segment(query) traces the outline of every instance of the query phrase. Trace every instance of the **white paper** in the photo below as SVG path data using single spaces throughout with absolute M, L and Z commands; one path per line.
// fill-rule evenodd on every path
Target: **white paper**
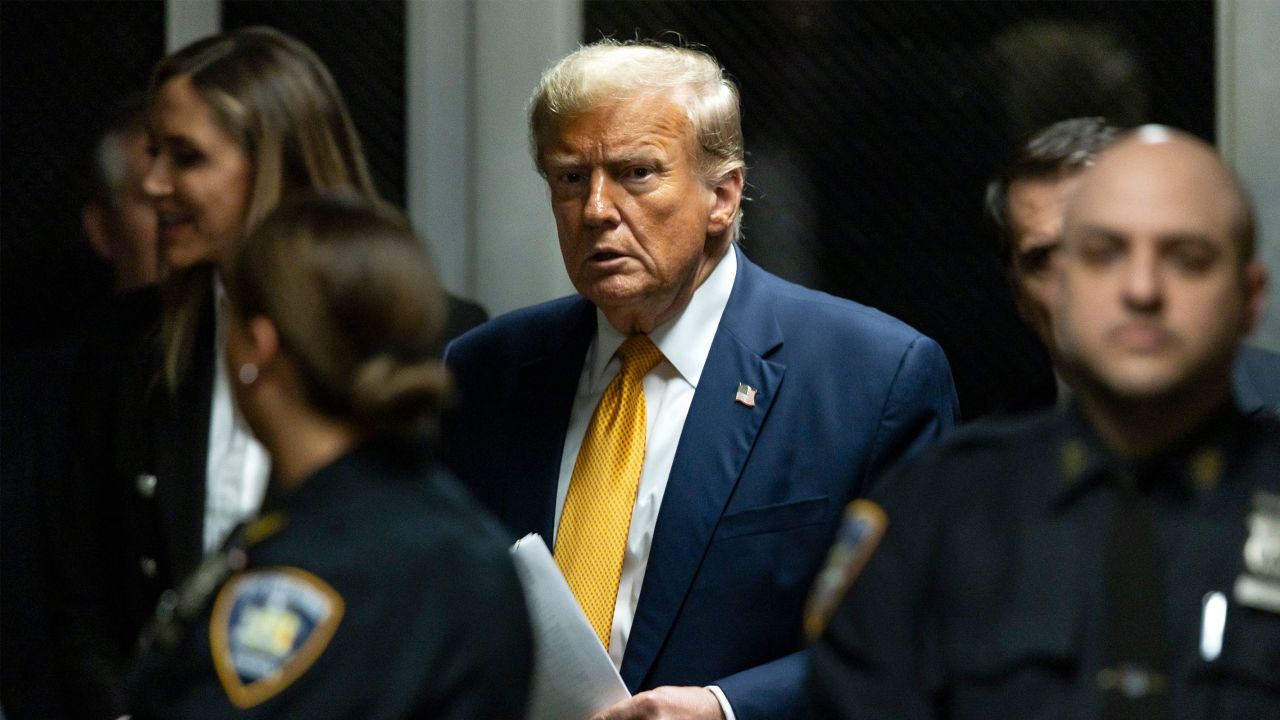
M 631 696 L 618 672 L 582 611 L 540 535 L 531 533 L 517 541 L 511 549 L 515 567 L 523 586 L 532 626 L 535 654 L 528 720 L 587 720 L 597 713 Z

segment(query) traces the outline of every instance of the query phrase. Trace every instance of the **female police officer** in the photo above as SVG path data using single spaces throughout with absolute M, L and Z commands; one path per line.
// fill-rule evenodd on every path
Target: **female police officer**
M 245 240 L 227 274 L 226 359 L 238 408 L 272 459 L 273 474 L 262 514 L 242 527 L 174 593 L 166 594 L 144 639 L 146 653 L 132 676 L 134 717 L 362 717 L 501 718 L 521 716 L 526 690 L 531 645 L 521 592 L 499 530 L 455 484 L 434 467 L 423 444 L 447 384 L 443 368 L 430 358 L 430 345 L 443 319 L 443 302 L 423 250 L 401 217 L 358 200 L 312 197 L 284 204 Z

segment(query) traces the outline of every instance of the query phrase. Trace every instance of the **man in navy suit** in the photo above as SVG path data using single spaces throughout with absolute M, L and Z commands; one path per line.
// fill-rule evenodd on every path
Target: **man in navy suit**
M 555 549 L 563 511 L 579 480 L 577 461 L 598 405 L 623 362 L 614 353 L 627 339 L 644 334 L 662 356 L 643 377 L 643 463 L 631 508 L 612 616 L 598 632 L 633 696 L 596 717 L 785 718 L 797 716 L 807 657 L 802 648 L 802 606 L 847 501 L 862 494 L 894 462 L 929 443 L 954 423 L 958 407 L 946 359 L 937 344 L 900 322 L 867 307 L 790 284 L 759 269 L 735 245 L 745 176 L 737 89 L 709 55 L 680 47 L 602 41 L 574 52 L 545 73 L 531 104 L 531 136 L 536 164 L 547 182 L 566 269 L 579 295 L 520 310 L 485 324 L 449 345 L 445 358 L 456 379 L 456 403 L 445 424 L 445 453 L 454 471 L 516 533 L 539 532 Z

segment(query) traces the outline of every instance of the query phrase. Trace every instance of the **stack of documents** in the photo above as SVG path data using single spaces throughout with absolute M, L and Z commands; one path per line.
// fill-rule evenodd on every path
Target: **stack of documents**
M 536 650 L 528 720 L 587 720 L 598 712 L 630 697 L 628 690 L 577 602 L 541 537 L 531 533 L 517 541 L 511 549 L 515 567 L 523 586 L 531 622 Z

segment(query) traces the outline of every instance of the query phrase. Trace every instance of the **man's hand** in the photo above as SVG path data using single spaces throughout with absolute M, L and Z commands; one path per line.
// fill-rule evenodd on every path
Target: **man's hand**
M 642 692 L 597 714 L 591 720 L 723 720 L 724 716 L 718 701 L 711 691 L 701 687 L 686 687 L 665 686 L 649 691 Z

